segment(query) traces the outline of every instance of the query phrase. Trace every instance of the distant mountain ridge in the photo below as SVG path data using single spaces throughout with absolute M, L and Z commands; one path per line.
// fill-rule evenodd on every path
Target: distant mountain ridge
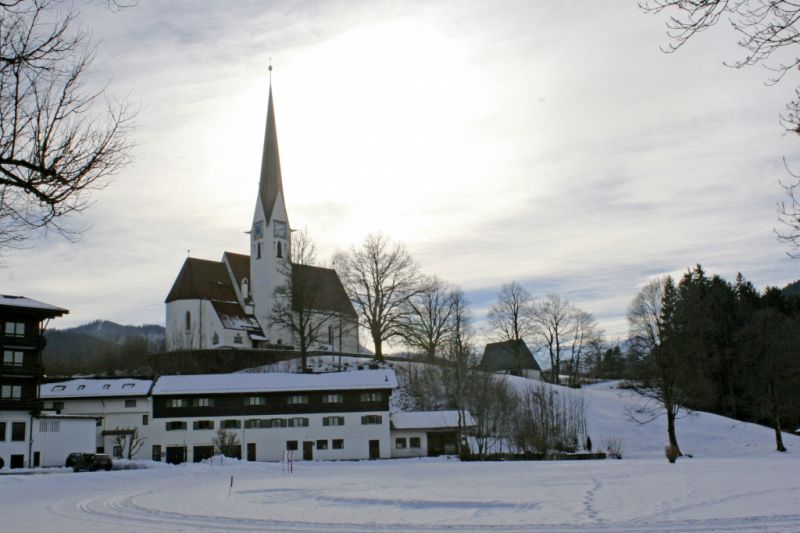
M 162 351 L 164 346 L 165 330 L 163 326 L 150 324 L 141 326 L 123 325 L 104 320 L 95 321 L 68 329 L 50 329 L 45 332 L 46 344 L 43 354 L 43 362 L 48 370 L 63 373 L 92 371 L 106 361 L 109 367 L 116 365 L 120 357 L 130 358 L 132 354 Z

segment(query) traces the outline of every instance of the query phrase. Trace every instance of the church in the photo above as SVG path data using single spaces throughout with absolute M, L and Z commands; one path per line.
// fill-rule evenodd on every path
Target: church
M 166 351 L 219 349 L 223 348 L 289 350 L 316 350 L 354 353 L 358 351 L 357 315 L 335 270 L 292 262 L 292 232 L 284 199 L 271 80 L 270 82 L 260 178 L 251 228 L 249 232 L 250 255 L 224 251 L 219 261 L 189 257 L 185 261 L 166 299 Z

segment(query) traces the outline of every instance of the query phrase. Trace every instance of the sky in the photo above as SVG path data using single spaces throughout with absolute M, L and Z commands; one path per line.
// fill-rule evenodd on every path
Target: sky
M 271 63 L 284 188 L 291 227 L 308 230 L 323 261 L 378 231 L 404 243 L 424 273 L 437 275 L 465 290 L 479 327 L 502 284 L 516 279 L 536 297 L 557 292 L 596 317 L 610 338 L 626 335 L 626 306 L 648 279 L 663 274 L 680 275 L 696 263 L 731 280 L 740 271 L 759 288 L 800 279 L 800 261 L 789 259 L 775 235 L 777 202 L 784 198 L 779 182 L 788 178 L 782 159 L 796 160 L 798 138 L 784 134 L 777 117 L 793 94 L 792 79 L 766 87 L 769 72 L 758 67 L 737 70 L 723 65 L 742 56 L 733 33 L 724 24 L 700 35 L 676 54 L 664 54 L 666 16 L 643 15 L 634 2 L 522 1 L 291 2 L 142 0 L 118 13 L 97 2 L 76 3 L 79 21 L 98 45 L 90 85 L 106 85 L 109 100 L 126 100 L 139 110 L 132 162 L 94 197 L 95 206 L 70 222 L 87 230 L 73 243 L 53 234 L 38 237 L 25 248 L 4 253 L 0 276 L 3 293 L 20 294 L 70 309 L 53 327 L 65 328 L 100 318 L 126 324 L 164 323 L 166 296 L 186 256 L 218 260 L 224 251 L 246 253 L 258 183 Z

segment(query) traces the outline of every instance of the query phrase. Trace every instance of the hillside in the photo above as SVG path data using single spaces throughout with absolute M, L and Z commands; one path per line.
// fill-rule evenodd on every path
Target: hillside
M 619 382 L 611 381 L 588 386 L 581 389 L 573 389 L 518 377 L 505 376 L 509 383 L 519 394 L 534 386 L 541 386 L 554 390 L 560 395 L 569 395 L 583 399 L 586 409 L 588 433 L 594 443 L 594 449 L 602 450 L 604 441 L 609 437 L 622 441 L 624 458 L 663 458 L 667 438 L 666 421 L 663 416 L 647 424 L 639 424 L 630 418 L 626 412 L 639 404 L 643 399 L 632 391 L 617 388 Z M 774 431 L 770 428 L 704 412 L 694 412 L 681 417 L 676 423 L 677 438 L 682 451 L 697 457 L 729 457 L 750 456 L 771 457 L 779 454 L 774 451 Z M 309 358 L 309 366 L 315 371 L 330 371 L 341 362 L 341 368 L 352 371 L 367 368 L 373 361 L 368 358 L 318 356 Z M 382 364 L 396 369 L 401 387 L 392 396 L 392 410 L 402 411 L 415 408 L 404 386 L 409 365 L 414 364 L 428 366 L 421 363 L 407 363 L 391 361 Z M 284 372 L 296 371 L 300 361 L 292 360 L 248 371 L 261 371 Z M 800 451 L 800 437 L 784 433 L 784 444 L 790 453 Z
M 783 294 L 788 297 L 791 296 L 800 296 L 800 280 L 798 280 L 793 282 L 786 285 L 782 290 Z
M 62 330 L 52 329 L 46 331 L 45 336 L 47 343 L 43 352 L 43 362 L 49 373 L 67 374 L 76 372 L 89 373 L 112 370 L 118 370 L 126 367 L 126 360 L 136 359 L 141 355 L 162 349 L 164 340 L 164 327 L 157 325 L 145 325 L 141 326 L 121 325 L 109 321 L 97 320 L 90 323 Z

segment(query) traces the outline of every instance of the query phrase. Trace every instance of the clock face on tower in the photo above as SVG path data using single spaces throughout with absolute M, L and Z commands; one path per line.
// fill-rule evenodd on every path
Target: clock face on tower
M 287 226 L 286 222 L 276 220 L 273 222 L 274 226 L 274 237 L 278 238 L 287 239 Z
M 255 239 L 259 239 L 263 238 L 263 225 L 261 221 L 259 221 L 254 223 L 252 231 L 253 237 Z

